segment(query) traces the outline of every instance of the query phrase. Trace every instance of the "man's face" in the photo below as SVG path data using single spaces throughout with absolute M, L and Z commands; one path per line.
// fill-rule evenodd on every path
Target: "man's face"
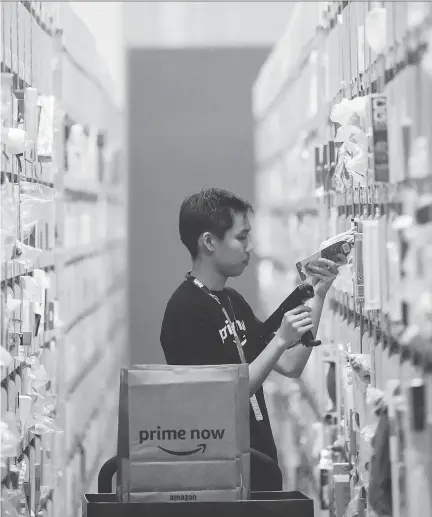
M 233 213 L 233 225 L 226 233 L 222 240 L 216 239 L 213 257 L 215 267 L 219 273 L 226 277 L 235 277 L 241 275 L 248 264 L 250 259 L 250 254 L 253 248 L 251 244 L 250 237 L 251 225 L 247 214 L 239 213 Z

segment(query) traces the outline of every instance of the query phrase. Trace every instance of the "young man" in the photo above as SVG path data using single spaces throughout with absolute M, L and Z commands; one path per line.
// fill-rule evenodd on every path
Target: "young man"
M 310 307 L 302 306 L 286 313 L 283 323 L 273 339 L 267 344 L 261 334 L 259 322 L 248 304 L 240 294 L 225 285 L 229 278 L 241 275 L 249 262 L 252 249 L 250 238 L 251 227 L 249 218 L 252 208 L 248 202 L 229 192 L 218 189 L 208 189 L 188 197 L 181 205 L 179 227 L 181 240 L 190 252 L 192 259 L 192 270 L 173 294 L 167 305 L 161 331 L 161 343 L 168 365 L 201 365 L 249 363 L 251 406 L 250 422 L 251 432 L 251 449 L 258 451 L 277 462 L 277 453 L 271 429 L 263 392 L 262 385 L 272 370 L 291 378 L 300 377 L 312 350 L 303 346 L 287 350 L 291 346 L 298 342 L 304 333 L 311 329 L 316 335 L 325 296 L 338 273 L 338 266 L 329 260 L 320 259 L 317 266 L 310 270 L 315 291 Z M 282 490 L 282 479 L 279 469 L 275 476 L 274 471 L 251 458 L 251 480 L 252 490 Z

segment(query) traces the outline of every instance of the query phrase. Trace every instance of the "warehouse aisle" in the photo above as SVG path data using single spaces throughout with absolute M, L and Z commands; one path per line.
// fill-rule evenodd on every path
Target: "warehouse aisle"
M 105 25 L 95 4 L 73 8 L 70 2 L 18 2 L 1 2 L 1 188 L 0 192 L 1 334 L 1 408 L 0 441 L 2 517 L 96 517 L 136 498 L 155 503 L 168 501 L 194 514 L 202 501 L 227 502 L 225 514 L 216 504 L 205 508 L 206 517 L 242 512 L 265 517 L 279 512 L 294 517 L 417 517 L 432 515 L 432 277 L 429 265 L 432 254 L 432 2 L 267 2 L 117 3 Z M 273 371 L 263 385 L 286 493 L 250 495 L 249 491 L 250 449 L 248 410 L 251 400 L 257 422 L 261 422 L 247 381 L 247 365 L 227 366 L 221 378 L 217 368 L 177 370 L 175 390 L 158 338 L 166 302 L 188 269 L 189 261 L 178 236 L 178 211 L 184 197 L 205 187 L 223 187 L 247 198 L 253 205 L 253 262 L 242 279 L 232 282 L 264 321 L 301 282 L 311 282 L 306 264 L 342 253 L 348 258 L 325 298 L 318 334 L 322 344 L 313 350 L 301 378 L 287 378 Z M 125 459 L 120 467 L 119 493 L 97 497 L 99 469 L 117 453 Z M 142 475 L 140 490 L 133 492 L 132 464 Z M 189 414 L 207 421 L 189 429 Z M 181 468 L 190 459 L 190 478 L 186 484 Z M 223 476 L 204 452 L 223 463 Z M 248 334 L 243 342 L 234 339 L 241 360 Z M 118 447 L 119 393 L 121 398 L 120 451 Z M 140 454 L 153 461 L 151 475 Z M 270 472 L 278 466 L 274 460 L 263 464 Z M 240 323 L 226 320 L 225 333 Z M 181 423 L 158 421 L 168 414 Z M 126 454 L 137 452 L 138 468 Z M 197 381 L 202 390 L 187 391 Z M 165 453 L 171 456 L 169 475 Z M 105 496 L 111 507 L 100 506 Z M 152 439 L 165 443 L 153 448 Z

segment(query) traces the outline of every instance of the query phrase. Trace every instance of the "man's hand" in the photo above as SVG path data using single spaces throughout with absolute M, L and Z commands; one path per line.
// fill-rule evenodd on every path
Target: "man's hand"
M 307 306 L 301 305 L 287 312 L 284 316 L 280 331 L 280 334 L 283 338 L 283 345 L 285 349 L 299 342 L 301 338 L 307 331 L 312 330 L 313 326 L 312 320 L 310 315 L 311 309 Z
M 343 254 L 339 254 L 337 263 L 327 259 L 321 258 L 318 259 L 312 263 L 307 265 L 306 267 L 312 278 L 312 285 L 314 286 L 315 294 L 324 299 L 328 291 L 339 273 L 339 266 L 347 264 L 347 259 Z

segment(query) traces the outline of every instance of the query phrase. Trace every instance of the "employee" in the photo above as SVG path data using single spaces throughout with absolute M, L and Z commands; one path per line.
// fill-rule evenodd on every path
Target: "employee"
M 286 350 L 301 339 L 302 335 L 309 330 L 316 334 L 326 294 L 338 274 L 338 264 L 322 258 L 309 270 L 315 291 L 310 308 L 303 305 L 286 313 L 282 325 L 268 345 L 261 335 L 259 321 L 248 304 L 238 292 L 226 286 L 227 280 L 242 274 L 250 260 L 252 248 L 250 237 L 251 226 L 249 217 L 252 212 L 252 205 L 236 195 L 221 189 L 211 188 L 192 195 L 183 202 L 180 210 L 179 225 L 180 238 L 191 254 L 192 268 L 170 299 L 167 305 L 161 329 L 161 343 L 168 365 L 205 365 L 249 363 L 249 371 L 251 404 L 250 415 L 251 448 L 271 458 L 270 464 L 277 465 L 277 453 L 264 397 L 262 385 L 272 370 L 290 378 L 296 378 L 301 375 L 311 353 L 311 349 L 301 346 Z M 282 490 L 282 477 L 279 469 L 269 469 L 253 457 L 251 463 L 251 489 L 255 491 L 262 490 Z

